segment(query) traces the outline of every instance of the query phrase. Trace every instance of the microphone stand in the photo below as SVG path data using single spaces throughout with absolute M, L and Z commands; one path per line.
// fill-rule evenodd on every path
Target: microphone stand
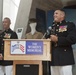
M 43 40 L 45 37 L 46 33 L 45 33 L 42 38 Z

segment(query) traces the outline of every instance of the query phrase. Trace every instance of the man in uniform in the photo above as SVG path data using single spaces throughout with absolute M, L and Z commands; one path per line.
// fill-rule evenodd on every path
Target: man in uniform
M 74 23 L 70 22 L 66 22 L 65 19 L 65 14 L 64 10 L 56 10 L 54 13 L 54 21 L 51 32 L 50 38 L 52 42 L 52 48 L 51 52 L 52 56 L 52 62 L 50 64 L 51 71 L 51 75 L 72 75 L 72 65 L 75 64 L 74 59 L 72 45 L 76 43 L 76 31 Z
M 7 17 L 5 18 L 4 18 L 3 22 L 3 26 L 4 30 L 0 35 L 0 75 L 5 75 L 3 74 L 8 75 L 12 75 L 12 70 L 13 66 L 11 65 L 13 65 L 13 61 L 4 60 L 4 43 L 3 39 L 17 39 L 18 38 L 16 33 L 10 29 L 11 20 Z

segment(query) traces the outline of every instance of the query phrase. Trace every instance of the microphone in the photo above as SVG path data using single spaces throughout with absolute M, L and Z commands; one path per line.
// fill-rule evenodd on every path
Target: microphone
M 49 38 L 51 34 L 52 27 L 50 25 L 47 30 L 43 36 L 42 39 L 45 38 Z

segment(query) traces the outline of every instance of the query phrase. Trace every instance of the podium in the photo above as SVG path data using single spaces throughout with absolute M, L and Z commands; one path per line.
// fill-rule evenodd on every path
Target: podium
M 38 75 L 43 75 L 42 62 L 43 61 L 51 61 L 51 49 L 50 45 L 51 47 L 50 43 L 51 45 L 51 40 L 49 39 L 18 39 L 20 40 L 16 39 L 4 39 L 4 60 L 12 60 L 13 62 L 13 75 L 16 75 L 16 65 L 23 64 L 28 64 L 33 65 L 31 64 L 38 65 L 39 66 Z M 25 75 L 27 75 L 26 73 Z

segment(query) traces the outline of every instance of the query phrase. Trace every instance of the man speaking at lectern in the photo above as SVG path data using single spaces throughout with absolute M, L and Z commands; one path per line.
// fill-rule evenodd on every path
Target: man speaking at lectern
M 51 71 L 51 75 L 72 75 L 72 65 L 75 64 L 74 59 L 72 45 L 76 43 L 76 31 L 74 23 L 65 21 L 65 11 L 63 10 L 56 10 L 54 13 L 54 22 L 52 26 L 50 38 L 52 42 L 52 48 L 51 52 L 52 56 L 52 62 L 50 63 Z
M 0 35 L 0 75 L 5 75 L 3 74 L 8 75 L 12 75 L 13 68 L 12 64 L 13 66 L 13 61 L 4 60 L 4 43 L 3 39 L 17 39 L 18 38 L 16 33 L 10 29 L 11 20 L 7 17 L 5 18 L 4 18 L 3 22 L 3 26 L 4 30 Z

